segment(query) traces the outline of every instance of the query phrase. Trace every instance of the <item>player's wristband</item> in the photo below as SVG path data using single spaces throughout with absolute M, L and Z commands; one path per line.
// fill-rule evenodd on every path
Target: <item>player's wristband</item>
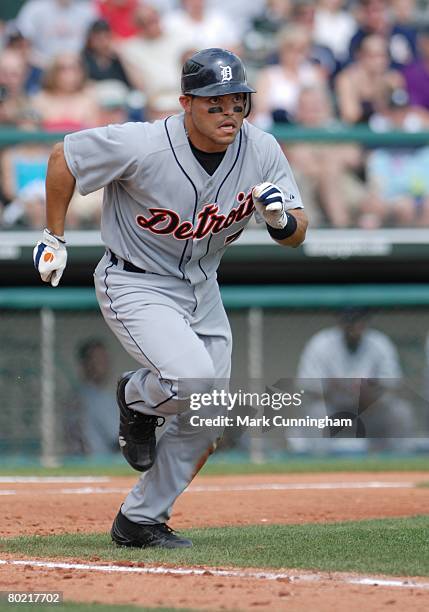
M 61 243 L 65 245 L 66 243 L 66 241 L 64 235 L 63 236 L 59 236 L 50 231 L 47 227 L 43 230 L 45 231 L 50 235 L 56 239 Z
M 287 222 L 284 228 L 278 229 L 266 224 L 268 232 L 274 239 L 278 240 L 282 240 L 287 238 L 293 235 L 297 228 L 297 221 L 295 216 L 286 211 Z

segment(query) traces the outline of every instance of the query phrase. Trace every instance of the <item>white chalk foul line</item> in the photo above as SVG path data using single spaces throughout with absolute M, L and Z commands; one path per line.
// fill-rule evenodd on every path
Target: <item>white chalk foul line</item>
M 105 477 L 84 476 L 80 477 L 74 476 L 66 477 L 68 476 L 52 476 L 46 477 L 24 476 L 0 476 L 0 483 L 66 483 L 100 483 L 109 482 L 111 478 Z
M 367 482 L 307 483 L 266 483 L 243 485 L 194 485 L 184 491 L 186 493 L 223 492 L 281 491 L 306 490 L 368 489 L 409 488 L 416 487 L 414 482 L 389 482 L 369 481 Z M 129 488 L 109 487 L 78 487 L 40 490 L 43 494 L 52 495 L 77 495 L 100 494 L 125 494 L 129 492 Z M 9 495 L 28 494 L 28 490 L 16 490 L 12 489 L 4 490 L 0 490 L 0 495 Z
M 416 588 L 429 589 L 429 583 L 417 583 L 412 581 L 404 580 L 384 579 L 380 579 L 368 577 L 364 577 L 360 578 L 350 578 L 347 583 L 365 586 L 385 586 L 389 587 L 391 586 L 395 587 L 412 588 Z
M 100 494 L 125 494 L 129 492 L 129 488 L 112 488 L 90 487 L 81 487 L 79 488 L 70 488 L 48 489 L 39 489 L 38 492 L 44 495 L 77 495 Z M 23 495 L 34 494 L 34 490 L 13 489 L 5 490 L 0 489 L 0 496 Z
M 193 486 L 186 490 L 186 492 L 204 492 L 241 491 L 286 490 L 299 490 L 352 489 L 381 488 L 410 488 L 416 485 L 411 482 L 389 482 L 369 481 L 367 482 L 333 482 L 325 483 L 321 482 L 315 483 L 266 483 L 243 485 L 229 485 L 223 486 L 211 485 Z
M 239 569 L 239 570 L 211 568 L 179 567 L 145 566 L 120 566 L 112 564 L 102 565 L 78 563 L 54 562 L 27 559 L 25 560 L 0 560 L 0 565 L 25 566 L 38 567 L 44 569 L 58 569 L 92 571 L 110 573 L 128 573 L 162 575 L 203 576 L 212 576 L 230 578 L 250 578 L 260 580 L 320 581 L 329 577 L 318 574 L 301 574 L 297 575 L 277 572 L 270 572 Z M 429 583 L 395 579 L 383 579 L 375 577 L 350 577 L 334 576 L 330 573 L 329 580 L 347 584 L 353 584 L 363 586 L 379 586 L 424 589 L 429 589 Z
M 287 574 L 280 574 L 269 572 L 254 572 L 243 570 L 224 570 L 215 568 L 211 569 L 196 568 L 192 567 L 187 568 L 181 567 L 143 566 L 102 565 L 78 563 L 56 562 L 47 562 L 29 559 L 30 560 L 0 560 L 0 565 L 6 565 L 38 567 L 46 569 L 57 569 L 95 571 L 102 572 L 125 573 L 155 574 L 162 575 L 170 574 L 177 575 L 201 576 L 210 575 L 228 577 L 247 577 L 259 579 L 274 580 L 282 578 L 292 578 Z

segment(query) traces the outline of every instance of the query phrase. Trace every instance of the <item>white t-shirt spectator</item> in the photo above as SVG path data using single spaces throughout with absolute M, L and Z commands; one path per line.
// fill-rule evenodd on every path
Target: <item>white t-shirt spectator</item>
M 164 28 L 164 32 L 157 38 L 145 38 L 138 36 L 128 39 L 120 48 L 119 53 L 125 64 L 138 79 L 137 87 L 143 91 L 148 97 L 156 96 L 160 94 L 174 93 L 179 95 L 180 89 L 180 77 L 184 53 L 190 49 L 190 41 L 183 36 L 178 36 Z
M 271 128 L 273 120 L 271 114 L 274 111 L 282 110 L 287 112 L 291 117 L 296 113 L 300 92 L 305 88 L 315 87 L 322 84 L 323 80 L 319 69 L 308 61 L 303 61 L 293 79 L 289 72 L 287 74 L 281 65 L 275 65 L 269 66 L 261 70 L 259 80 L 256 85 L 257 95 L 255 106 L 254 123 L 262 129 L 267 130 Z
M 359 345 L 355 351 L 350 351 L 345 343 L 343 330 L 339 326 L 320 330 L 308 341 L 301 355 L 296 376 L 306 390 L 324 395 L 325 385 L 324 381 L 336 381 L 334 387 L 330 386 L 329 403 L 333 406 L 353 409 L 358 405 L 360 390 L 360 379 L 377 379 L 382 387 L 392 389 L 398 386 L 398 382 L 402 377 L 401 368 L 397 351 L 390 339 L 384 334 L 376 330 L 368 329 L 363 332 Z
M 314 33 L 313 38 L 314 42 L 327 47 L 331 50 L 337 60 L 341 62 L 346 61 L 348 57 L 350 41 L 357 28 L 357 23 L 353 16 L 345 11 L 340 11 L 333 13 L 320 8 L 316 10 L 315 16 Z
M 238 47 L 240 40 L 234 22 L 225 13 L 214 10 L 209 10 L 205 12 L 202 21 L 195 21 L 184 11 L 180 9 L 164 15 L 164 24 L 167 30 L 174 35 L 183 35 L 188 39 L 190 49 L 200 50 L 205 48 L 218 47 L 229 49 Z
M 34 54 L 33 61 L 42 66 L 46 66 L 55 55 L 64 52 L 72 52 L 79 53 L 83 47 L 89 25 L 98 17 L 91 3 L 85 0 L 33 0 L 23 5 L 17 17 L 17 26 L 24 36 L 32 42 Z
M 321 379 L 345 379 L 360 378 L 383 379 L 398 379 L 402 376 L 398 353 L 396 348 L 390 339 L 382 332 L 372 329 L 368 329 L 363 332 L 361 341 L 356 351 L 352 352 L 348 349 L 345 343 L 343 330 L 339 327 L 331 327 L 320 331 L 311 338 L 306 345 L 300 358 L 297 374 L 298 378 Z
M 305 404 L 306 412 L 315 418 L 334 414 L 338 411 L 349 411 L 360 419 L 369 438 L 373 438 L 376 445 L 381 441 L 381 447 L 406 448 L 409 441 L 404 439 L 402 443 L 397 439 L 404 436 L 414 438 L 416 430 L 415 416 L 411 404 L 401 396 L 402 372 L 397 350 L 390 338 L 382 332 L 372 329 L 367 329 L 363 331 L 359 345 L 355 351 L 349 350 L 344 339 L 344 331 L 338 326 L 320 330 L 307 343 L 301 355 L 298 367 L 297 376 L 299 387 L 310 393 L 306 398 Z M 301 447 L 311 451 L 316 450 L 315 441 L 312 437 L 300 441 Z M 339 440 L 324 440 L 319 449 L 324 450 L 333 449 Z M 349 438 L 346 442 L 346 447 L 352 442 Z M 360 380 L 370 379 L 366 383 Z
M 265 8 L 265 0 L 210 0 L 206 0 L 206 5 L 208 10 L 212 9 L 219 13 L 227 20 L 233 24 L 238 33 L 240 39 L 249 28 L 253 19 L 261 14 Z

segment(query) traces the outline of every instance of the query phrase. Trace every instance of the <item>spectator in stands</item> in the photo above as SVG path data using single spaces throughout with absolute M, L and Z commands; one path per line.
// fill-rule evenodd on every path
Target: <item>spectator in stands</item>
M 43 182 L 46 176 L 47 165 L 51 147 L 39 144 L 26 143 L 9 147 L 3 150 L 1 156 L 1 180 L 3 193 L 7 201 L 12 201 L 17 197 L 22 190 L 33 182 Z
M 392 22 L 395 24 L 401 24 L 405 26 L 411 26 L 415 27 L 418 23 L 419 17 L 417 8 L 416 4 L 416 0 L 389 0 L 389 9 L 392 16 Z
M 115 394 L 110 388 L 111 377 L 110 372 L 110 357 L 106 346 L 102 340 L 93 338 L 83 342 L 78 348 L 78 357 L 81 381 L 73 396 L 65 406 L 65 423 L 66 434 L 65 441 L 68 453 L 83 455 L 95 455 L 110 454 L 119 450 L 117 439 L 118 434 L 117 423 L 117 407 Z
M 177 112 L 177 96 L 169 94 L 160 94 L 149 97 L 144 110 L 145 114 L 145 119 L 150 122 L 163 119 Z
M 5 229 L 31 229 L 35 230 L 44 224 L 45 216 L 45 188 L 43 180 L 33 180 L 29 184 L 22 188 L 16 198 L 5 206 L 3 213 L 2 224 Z
M 418 55 L 417 41 L 418 35 L 418 26 L 419 20 L 416 3 L 416 0 L 389 0 L 389 11 L 391 16 L 390 20 L 391 26 L 389 44 L 389 50 L 391 61 L 391 66 L 400 69 L 415 60 Z
M 93 88 L 89 85 L 88 80 L 79 55 L 71 53 L 63 53 L 56 56 L 44 75 L 42 90 L 33 99 L 33 108 L 39 115 L 42 127 L 47 130 L 68 131 L 76 130 L 98 125 L 99 119 L 98 115 L 99 111 Z
M 128 119 L 128 101 L 130 93 L 127 87 L 123 82 L 116 80 L 103 80 L 95 83 L 95 93 L 99 108 L 99 126 L 118 123 L 125 123 Z
M 32 143 L 25 143 L 6 148 L 2 151 L 0 161 L 0 172 L 3 198 L 7 204 L 4 209 L 2 223 L 5 228 L 15 228 L 38 229 L 45 221 L 45 181 L 49 156 L 51 152 L 51 147 L 42 144 Z M 94 208 L 86 205 L 84 210 L 79 210 L 73 203 L 75 199 L 74 197 L 70 206 L 71 214 L 67 220 L 68 228 L 75 229 L 80 226 L 90 215 Z M 94 223 L 99 221 L 99 215 L 94 212 L 92 216 Z
M 401 398 L 399 393 L 402 381 L 402 373 L 397 349 L 389 337 L 385 334 L 369 327 L 369 312 L 358 308 L 347 308 L 340 312 L 337 325 L 318 331 L 306 344 L 300 358 L 297 373 L 300 387 L 305 389 L 307 411 L 314 417 L 347 412 L 359 418 L 365 429 L 368 436 L 378 438 L 378 445 L 394 446 L 395 442 L 388 438 L 404 435 L 408 432 L 412 435 L 414 418 L 410 406 Z M 308 440 L 312 447 L 314 441 Z M 312 403 L 307 403 L 311 397 Z
M 355 59 L 357 53 L 361 47 L 361 42 L 363 38 L 370 34 L 376 34 L 383 37 L 387 43 L 390 64 L 392 68 L 400 68 L 409 63 L 416 57 L 417 49 L 416 41 L 417 35 L 416 29 L 413 23 L 392 22 L 389 15 L 389 7 L 386 0 L 359 0 L 358 5 L 358 17 L 360 24 L 350 42 L 349 55 L 351 62 Z M 406 1 L 414 2 L 414 0 L 401 0 Z
M 342 65 L 348 61 L 350 41 L 357 27 L 356 20 L 352 12 L 346 10 L 344 0 L 318 0 L 316 6 L 314 28 L 314 41 L 319 44 L 329 48 L 333 54 L 338 65 Z
M 408 226 L 429 226 L 429 176 L 427 170 L 429 166 L 429 146 L 413 149 L 401 147 L 395 148 L 382 148 L 374 150 L 368 155 L 366 173 L 371 195 L 367 200 L 366 211 L 362 219 L 365 227 L 377 227 L 390 223 Z M 374 129 L 382 131 L 391 130 L 401 130 L 413 132 L 429 129 L 429 112 L 423 109 L 410 106 L 407 93 L 403 90 L 391 90 L 386 92 L 385 104 L 372 119 L 371 125 Z
M 310 41 L 308 56 L 311 62 L 320 67 L 328 78 L 332 78 L 337 70 L 337 63 L 334 55 L 330 48 L 315 41 L 314 35 L 315 33 L 315 7 L 314 0 L 294 0 L 291 18 L 292 20 L 292 25 L 296 24 L 306 29 L 308 33 Z
M 297 105 L 300 92 L 303 88 L 325 83 L 326 78 L 322 70 L 311 62 L 309 55 L 310 40 L 307 30 L 301 26 L 287 26 L 280 32 L 278 41 L 279 57 L 279 64 L 267 67 L 261 70 L 256 87 L 257 93 L 254 97 L 254 111 L 253 116 L 255 121 L 261 128 L 266 129 L 270 128 L 273 122 L 290 122 L 297 109 Z
M 138 30 L 134 20 L 134 15 L 140 0 L 95 0 L 95 4 L 98 14 L 103 20 L 107 21 L 111 29 L 114 38 L 121 40 L 135 36 Z
M 133 87 L 143 92 L 148 96 L 167 93 L 180 93 L 180 85 L 181 59 L 191 43 L 185 37 L 177 32 L 172 33 L 166 29 L 162 22 L 158 11 L 149 5 L 140 5 L 135 14 L 135 19 L 138 29 L 137 35 L 127 40 L 120 48 L 119 52 Z
M 403 74 L 405 79 L 407 90 L 409 94 L 411 104 L 429 109 L 429 26 L 425 25 L 419 32 L 418 39 L 418 47 L 419 55 L 418 59 L 403 69 Z
M 262 13 L 267 3 L 272 0 L 252 0 L 250 3 L 249 0 L 206 0 L 209 9 L 215 9 L 222 12 L 229 21 L 233 22 L 241 40 L 246 31 L 250 28 L 253 19 Z M 290 0 L 273 0 L 273 2 L 281 3 L 282 2 L 290 2 Z
M 367 191 L 363 182 L 357 175 L 363 164 L 360 148 L 354 144 L 324 143 L 314 143 L 302 142 L 287 145 L 287 156 L 294 169 L 294 174 L 313 225 L 317 227 L 327 222 L 334 227 L 345 227 L 356 224 L 367 196 Z M 309 128 L 335 127 L 332 105 L 328 90 L 320 86 L 303 89 L 299 95 L 295 119 L 297 123 Z
M 57 54 L 65 52 L 80 53 L 84 45 L 87 31 L 90 24 L 97 16 L 91 2 L 83 2 L 72 0 L 32 0 L 23 6 L 17 17 L 17 25 L 22 34 L 31 41 L 33 48 L 33 59 L 36 64 L 43 68 L 49 65 Z
M 88 77 L 93 80 L 98 81 L 107 79 L 112 80 L 117 80 L 123 83 L 128 87 L 129 83 L 128 78 L 120 60 L 114 48 L 112 34 L 109 24 L 103 20 L 97 20 L 91 24 L 88 33 L 85 47 L 83 53 L 83 58 Z
M 286 25 L 290 18 L 292 7 L 292 0 L 267 0 L 262 11 L 254 16 L 250 23 L 249 29 L 244 33 L 242 43 L 244 47 L 247 63 L 250 63 L 257 67 L 261 67 L 268 63 L 272 63 L 271 59 L 276 57 L 277 48 L 276 43 L 276 36 L 281 29 Z
M 238 52 L 240 41 L 234 23 L 225 16 L 224 12 L 214 9 L 208 9 L 206 0 L 181 0 L 181 8 L 166 14 L 164 18 L 164 25 L 167 31 L 174 35 L 186 38 L 190 47 L 197 49 L 215 47 L 225 48 L 234 52 Z
M 387 88 L 395 89 L 403 87 L 403 77 L 399 71 L 389 69 L 389 62 L 386 41 L 381 35 L 370 34 L 361 39 L 359 48 L 356 52 L 356 60 L 336 76 L 335 86 L 340 118 L 347 123 L 367 123 L 369 119 L 379 104 Z
M 41 68 L 35 65 L 30 41 L 26 39 L 16 26 L 11 22 L 6 28 L 4 44 L 4 49 L 8 50 L 12 50 L 20 54 L 26 65 L 26 76 L 24 88 L 26 93 L 29 95 L 33 95 L 40 89 L 42 76 L 43 72 Z
M 34 124 L 36 120 L 32 111 L 30 100 L 25 90 L 25 86 L 27 75 L 27 67 L 25 61 L 22 56 L 17 50 L 7 49 L 0 54 L 0 124 L 10 124 L 20 126 L 25 126 Z
M 401 130 L 407 132 L 416 132 L 428 130 L 429 124 L 429 111 L 423 107 L 413 104 L 407 91 L 403 88 L 397 89 L 392 89 L 389 87 L 384 91 L 380 104 L 376 107 L 375 112 L 370 121 L 370 126 L 374 131 L 385 132 L 383 131 Z
M 104 190 L 102 189 L 98 190 L 87 195 L 83 196 L 75 189 L 73 196 L 70 202 L 67 216 L 71 215 L 71 220 L 67 222 L 69 228 L 84 230 L 93 229 L 99 229 L 100 225 Z M 116 116 L 119 114 L 115 111 Z

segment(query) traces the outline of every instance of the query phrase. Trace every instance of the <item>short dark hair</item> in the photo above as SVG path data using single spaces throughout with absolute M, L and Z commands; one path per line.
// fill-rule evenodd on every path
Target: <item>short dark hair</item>
M 354 323 L 360 321 L 367 321 L 370 317 L 371 312 L 368 307 L 358 306 L 348 306 L 341 309 L 338 313 L 338 318 L 340 323 L 345 324 L 349 324 Z
M 91 338 L 86 340 L 79 345 L 77 349 L 77 356 L 80 362 L 86 361 L 94 349 L 99 348 L 106 348 L 105 343 L 101 339 L 97 338 Z
M 88 34 L 103 32 L 110 32 L 111 28 L 109 24 L 106 20 L 102 19 L 98 19 L 93 22 L 90 25 L 88 30 Z

